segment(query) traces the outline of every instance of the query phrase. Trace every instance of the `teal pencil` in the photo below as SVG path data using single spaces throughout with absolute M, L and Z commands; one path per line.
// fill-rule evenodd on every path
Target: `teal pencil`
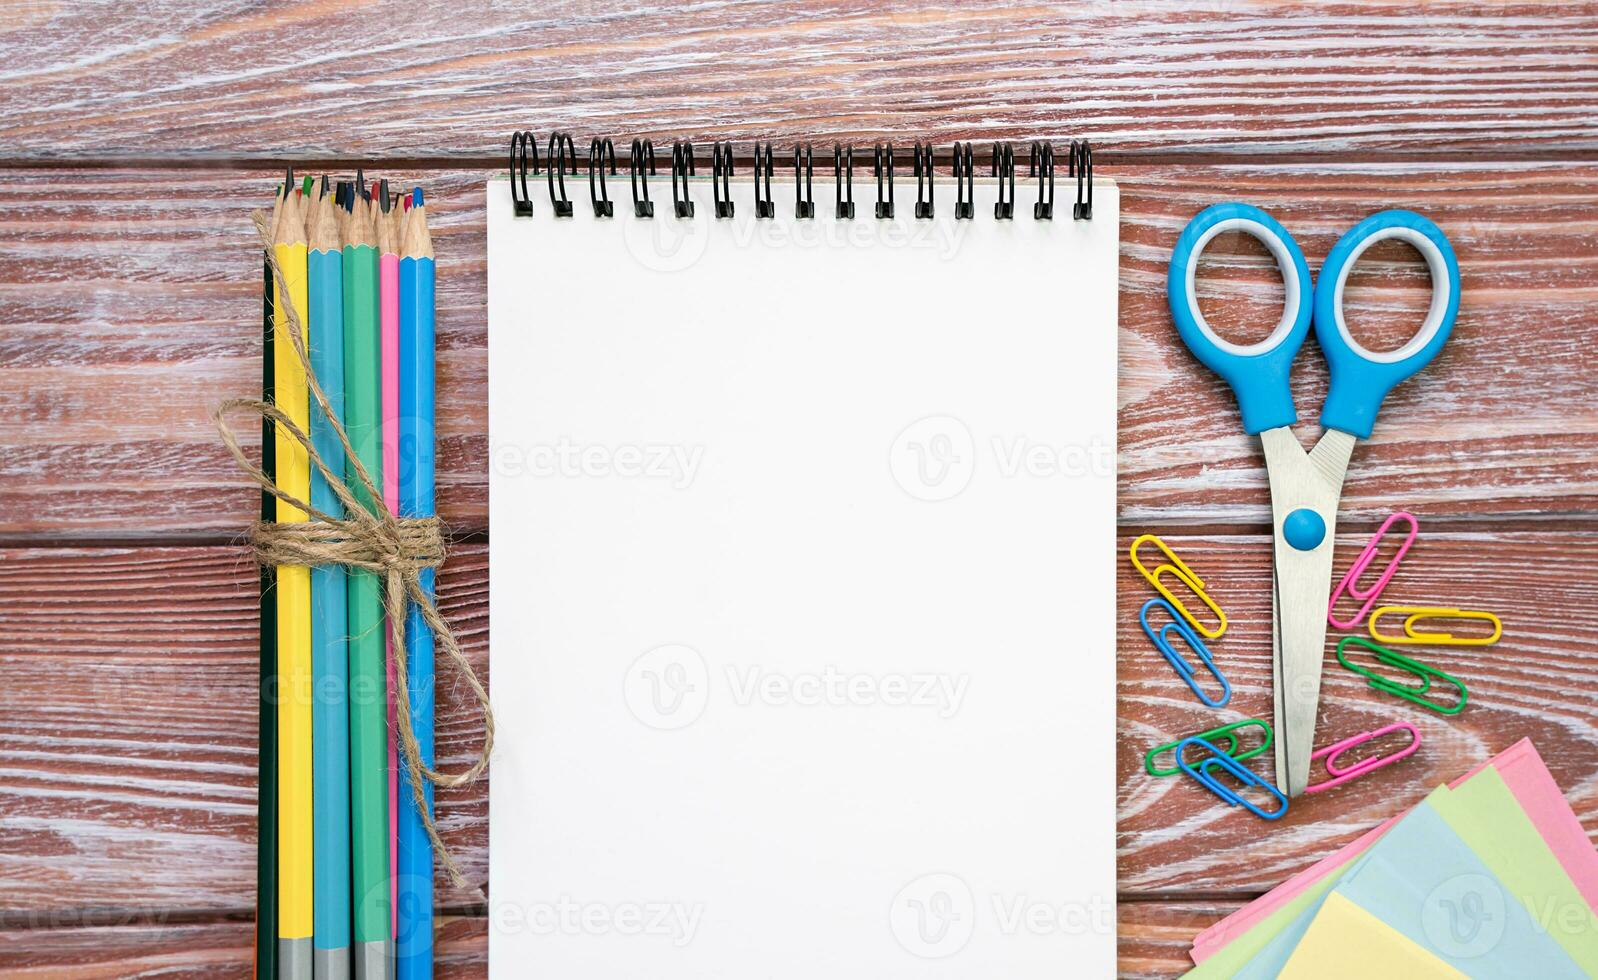
M 313 788 L 313 968 L 315 980 L 346 980 L 350 975 L 350 766 L 349 745 L 347 588 L 345 567 L 335 564 L 312 568 Z M 311 365 L 335 419 L 344 416 L 344 376 L 342 242 L 324 180 L 323 192 L 311 205 L 308 263 Z M 342 446 L 314 397 L 310 402 L 310 437 L 316 453 L 333 467 L 342 459 Z M 342 504 L 318 469 L 311 470 L 311 505 L 334 517 L 343 516 Z
M 385 980 L 392 969 L 392 909 L 390 891 L 390 844 L 386 662 L 381 584 L 375 572 L 354 569 L 347 578 L 350 673 L 350 754 L 351 764 L 353 948 L 356 980 Z M 369 202 L 356 195 L 345 223 L 343 266 L 343 305 L 346 425 L 351 444 L 377 492 L 376 499 L 364 491 L 351 463 L 347 476 L 360 505 L 377 514 L 383 508 L 378 273 L 379 260 Z

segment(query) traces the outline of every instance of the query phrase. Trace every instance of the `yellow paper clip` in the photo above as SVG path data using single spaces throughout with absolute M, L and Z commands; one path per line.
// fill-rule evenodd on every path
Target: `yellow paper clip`
M 1502 624 L 1497 616 L 1489 612 L 1440 607 L 1398 606 L 1381 606 L 1372 613 L 1368 625 L 1371 637 L 1380 642 L 1391 644 L 1424 644 L 1450 646 L 1486 646 L 1497 642 L 1502 634 Z M 1492 635 L 1484 637 L 1457 637 L 1447 632 L 1429 632 L 1416 629 L 1416 622 L 1429 617 L 1447 618 L 1491 622 L 1493 629 Z M 1402 635 L 1387 635 L 1379 631 L 1378 621 L 1383 615 L 1405 615 Z
M 1155 534 L 1144 534 L 1133 540 L 1129 550 L 1129 556 L 1133 565 L 1146 580 L 1204 637 L 1214 639 L 1221 637 L 1227 626 L 1227 620 L 1222 608 L 1204 591 L 1204 581 L 1198 576 Z M 1205 625 L 1182 603 L 1160 579 L 1166 572 L 1174 576 L 1191 590 L 1218 618 L 1218 625 L 1212 628 Z M 1158 565 L 1151 571 L 1142 564 L 1138 557 L 1138 547 L 1146 541 L 1154 544 L 1170 562 Z

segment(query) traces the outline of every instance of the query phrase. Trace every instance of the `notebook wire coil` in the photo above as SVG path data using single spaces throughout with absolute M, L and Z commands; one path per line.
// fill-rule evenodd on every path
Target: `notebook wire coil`
M 792 153 L 795 186 L 794 216 L 802 220 L 817 217 L 814 189 L 814 151 L 811 143 L 800 142 L 783 152 L 770 141 L 754 142 L 745 156 L 732 141 L 716 141 L 712 148 L 711 186 L 716 218 L 734 218 L 737 194 L 750 193 L 754 215 L 762 220 L 777 216 L 772 186 L 778 152 Z M 551 133 L 541 156 L 536 133 L 518 130 L 512 134 L 509 156 L 513 208 L 517 218 L 535 215 L 529 180 L 544 176 L 555 217 L 571 217 L 574 207 L 566 189 L 566 177 L 579 174 L 575 139 L 567 132 Z M 1064 151 L 1065 181 L 1073 221 L 1093 219 L 1093 157 L 1088 140 L 1071 140 Z M 1054 221 L 1057 153 L 1054 144 L 1043 139 L 1028 142 L 1025 179 L 1036 182 L 1036 199 L 1032 206 L 1033 220 Z M 972 142 L 955 142 L 943 158 L 954 187 L 953 216 L 958 220 L 973 220 L 978 150 Z M 988 147 L 986 173 L 999 187 L 993 214 L 996 221 L 1014 220 L 1017 201 L 1017 154 L 1013 143 L 1000 141 Z M 606 177 L 619 173 L 614 139 L 600 136 L 589 141 L 587 178 L 594 216 L 605 218 L 615 215 Z M 658 171 L 653 139 L 630 139 L 629 172 L 634 216 L 645 220 L 657 217 L 648 184 Z M 933 219 L 939 154 L 933 142 L 913 142 L 911 171 L 916 183 L 915 219 Z M 895 146 L 890 142 L 870 146 L 871 174 L 876 190 L 873 213 L 878 220 L 895 220 Z M 692 220 L 696 209 L 689 192 L 690 179 L 696 177 L 695 148 L 691 141 L 674 141 L 671 148 L 672 216 Z M 856 215 L 853 188 L 855 147 L 847 143 L 833 144 L 834 218 L 853 219 Z M 734 186 L 732 179 L 738 159 L 752 160 L 753 183 Z

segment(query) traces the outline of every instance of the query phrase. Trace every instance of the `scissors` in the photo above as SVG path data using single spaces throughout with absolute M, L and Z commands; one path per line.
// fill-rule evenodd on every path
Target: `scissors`
M 1330 252 L 1314 285 L 1303 254 L 1287 230 L 1263 210 L 1240 202 L 1207 207 L 1189 222 L 1173 250 L 1168 275 L 1168 300 L 1179 336 L 1196 357 L 1228 383 L 1238 398 L 1244 431 L 1261 439 L 1271 496 L 1273 535 L 1272 621 L 1277 783 L 1290 797 L 1302 794 L 1308 783 L 1326 634 L 1335 520 L 1346 470 L 1356 440 L 1368 438 L 1386 393 L 1432 361 L 1450 335 L 1459 307 L 1458 263 L 1449 241 L 1432 221 L 1411 211 L 1389 210 L 1370 215 L 1343 235 Z M 1284 314 L 1268 337 L 1248 346 L 1220 338 L 1198 309 L 1194 285 L 1198 259 L 1209 242 L 1226 231 L 1242 231 L 1258 239 L 1275 258 L 1285 285 Z M 1352 267 L 1369 246 L 1388 238 L 1409 242 L 1426 260 L 1432 283 L 1431 305 L 1417 334 L 1397 350 L 1373 353 L 1354 339 L 1343 317 L 1344 289 Z M 1291 430 L 1298 417 L 1288 382 L 1291 365 L 1312 323 L 1329 368 L 1329 390 L 1319 418 L 1325 433 L 1307 454 Z

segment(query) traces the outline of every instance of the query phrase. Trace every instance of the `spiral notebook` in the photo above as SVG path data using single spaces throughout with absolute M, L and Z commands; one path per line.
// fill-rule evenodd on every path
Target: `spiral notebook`
M 1114 182 L 1057 176 L 1061 202 L 1042 217 L 1040 168 L 998 153 L 1001 177 L 972 178 L 967 156 L 957 185 L 944 158 L 918 182 L 903 158 L 885 181 L 863 153 L 852 176 L 855 217 L 843 217 L 831 159 L 796 177 L 791 158 L 755 179 L 718 146 L 711 165 L 622 163 L 614 177 L 603 145 L 555 179 L 546 168 L 488 182 L 491 690 L 498 728 L 490 775 L 490 973 L 491 977 L 818 978 L 1113 976 L 1115 969 L 1115 487 L 1118 195 Z

